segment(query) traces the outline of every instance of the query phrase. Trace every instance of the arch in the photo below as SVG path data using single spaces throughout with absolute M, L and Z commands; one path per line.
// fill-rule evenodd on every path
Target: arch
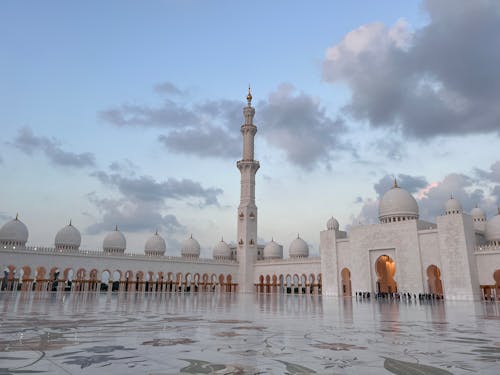
M 287 274 L 285 278 L 285 281 L 286 293 L 291 293 L 292 291 L 292 278 L 290 274 Z
M 264 293 L 264 276 L 261 274 L 259 277 L 258 291 L 258 293 Z
M 382 255 L 375 261 L 375 268 L 377 276 L 377 292 L 382 293 L 397 293 L 397 284 L 393 277 L 394 277 L 396 270 L 395 262 L 390 256 L 386 255 Z
M 232 275 L 230 274 L 229 273 L 226 277 L 226 292 L 231 292 L 232 286 Z
M 31 268 L 28 266 L 24 266 L 22 267 L 23 275 L 22 280 L 23 282 L 28 281 L 30 280 L 31 272 Z
M 443 296 L 443 290 L 441 278 L 440 279 L 441 274 L 440 269 L 435 265 L 430 265 L 427 269 L 426 273 L 427 273 L 429 293 L 434 294 L 439 296 Z
M 500 269 L 498 269 L 494 272 L 493 277 L 495 281 L 495 288 L 496 296 L 497 300 L 500 300 Z
M 343 268 L 341 272 L 342 288 L 342 295 L 345 296 L 352 296 L 351 281 L 351 273 L 349 269 L 347 268 Z
M 107 291 L 109 287 L 109 282 L 111 278 L 111 272 L 107 269 L 106 269 L 101 272 L 101 274 L 100 278 L 101 282 L 99 288 L 102 291 Z
M 222 286 L 226 284 L 224 282 L 224 278 L 225 278 L 223 274 L 220 274 L 218 278 L 219 284 L 220 285 Z

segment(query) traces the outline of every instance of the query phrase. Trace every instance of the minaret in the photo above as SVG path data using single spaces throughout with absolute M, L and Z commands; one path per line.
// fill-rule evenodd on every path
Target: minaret
M 253 123 L 253 118 L 256 110 L 251 106 L 252 96 L 249 88 L 247 99 L 247 105 L 243 110 L 245 122 L 241 127 L 241 131 L 243 138 L 243 151 L 242 160 L 237 162 L 237 166 L 241 174 L 241 184 L 240 203 L 238 209 L 237 242 L 238 240 L 237 254 L 239 263 L 238 290 L 241 293 L 254 293 L 254 266 L 257 256 L 257 207 L 255 203 L 255 175 L 260 166 L 258 161 L 254 160 L 254 137 L 257 131 L 257 127 Z

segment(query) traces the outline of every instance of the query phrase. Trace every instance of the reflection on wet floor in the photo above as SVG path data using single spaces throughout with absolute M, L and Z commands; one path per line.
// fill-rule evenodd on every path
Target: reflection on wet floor
M 199 373 L 241 374 L 254 373 L 316 373 L 341 374 L 356 373 L 405 374 L 410 373 L 443 374 L 498 373 L 500 358 L 500 304 L 493 302 L 470 302 L 370 301 L 347 298 L 329 298 L 313 295 L 246 295 L 203 293 L 192 294 L 142 293 L 103 294 L 95 293 L 28 293 L 0 293 L 0 373 L 38 372 L 43 373 L 109 373 L 126 374 L 147 373 L 154 374 Z

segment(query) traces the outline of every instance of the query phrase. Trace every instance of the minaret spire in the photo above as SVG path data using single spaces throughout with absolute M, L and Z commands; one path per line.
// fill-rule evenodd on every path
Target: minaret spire
M 253 124 L 253 120 L 255 113 L 255 109 L 251 106 L 252 96 L 250 87 L 249 85 L 247 97 L 247 105 L 243 109 L 243 113 L 245 121 L 240 130 L 243 138 L 243 146 L 242 159 L 237 162 L 237 166 L 241 174 L 241 183 L 240 202 L 237 215 L 238 224 L 237 235 L 238 246 L 237 250 L 239 265 L 238 288 L 239 292 L 246 293 L 252 293 L 254 288 L 253 275 L 253 267 L 257 257 L 257 207 L 255 203 L 255 175 L 260 166 L 258 161 L 254 160 L 254 138 L 258 128 Z

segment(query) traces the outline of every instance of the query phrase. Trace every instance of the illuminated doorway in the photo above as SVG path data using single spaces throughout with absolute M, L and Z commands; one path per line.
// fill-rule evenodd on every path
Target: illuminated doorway
M 431 265 L 427 268 L 427 272 L 428 282 L 429 293 L 437 295 L 442 296 L 443 294 L 442 282 L 440 278 L 441 274 L 440 270 L 437 266 L 433 265 Z
M 397 284 L 393 277 L 394 277 L 396 271 L 395 262 L 390 256 L 386 255 L 381 255 L 375 263 L 375 268 L 377 275 L 377 292 L 382 293 L 397 293 Z
M 352 295 L 351 288 L 351 282 L 350 278 L 351 274 L 349 269 L 348 268 L 344 268 L 341 272 L 342 286 L 342 295 L 345 296 L 350 296 Z

